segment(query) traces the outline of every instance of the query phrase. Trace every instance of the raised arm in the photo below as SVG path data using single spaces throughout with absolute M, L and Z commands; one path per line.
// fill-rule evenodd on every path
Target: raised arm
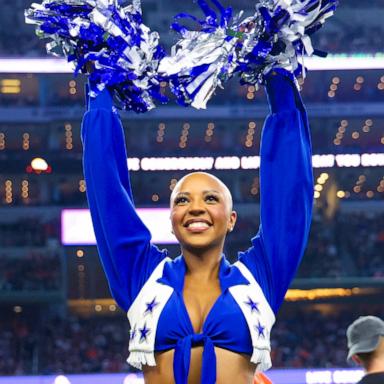
M 287 72 L 268 75 L 266 87 L 271 113 L 266 120 L 262 134 L 260 153 L 261 158 L 260 175 L 260 230 L 252 240 L 252 247 L 247 251 L 239 254 L 239 258 L 251 271 L 262 288 L 273 310 L 277 313 L 304 253 L 310 228 L 313 202 L 313 179 L 311 157 L 311 146 L 309 128 L 307 117 L 299 92 Z
M 90 98 L 88 102 L 88 109 L 84 117 L 82 127 L 82 138 L 84 151 L 83 158 L 84 175 L 87 187 L 87 196 L 98 246 L 99 253 L 110 287 L 113 296 L 118 303 L 126 312 L 143 285 L 157 265 L 166 255 L 151 244 L 151 234 L 136 213 L 133 201 L 127 166 L 127 159 L 123 129 L 117 112 L 113 109 L 111 96 L 107 90 L 95 98 Z

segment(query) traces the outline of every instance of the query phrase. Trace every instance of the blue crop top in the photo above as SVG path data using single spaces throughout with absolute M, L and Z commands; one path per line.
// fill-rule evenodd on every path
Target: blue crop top
M 245 353 L 251 355 L 253 349 L 247 324 L 245 319 L 238 305 L 228 290 L 229 287 L 240 284 L 248 284 L 248 281 L 241 275 L 236 267 L 232 267 L 223 255 L 220 265 L 219 274 L 220 285 L 222 293 L 213 306 L 207 317 L 203 326 L 203 334 L 209 336 L 215 345 L 239 353 Z M 183 300 L 183 280 L 186 269 L 186 265 L 182 257 L 178 257 L 172 264 L 166 264 L 163 277 L 157 281 L 175 288 L 174 292 L 169 300 L 162 313 L 159 320 L 158 328 L 155 345 L 155 351 L 161 351 L 176 348 L 178 341 L 189 335 L 193 334 L 194 332 L 188 313 Z M 236 324 L 235 331 L 233 325 Z M 172 322 L 168 321 L 172 318 Z
M 303 255 L 309 232 L 313 200 L 313 182 L 309 128 L 305 110 L 298 92 L 289 75 L 278 74 L 268 78 L 266 87 L 271 111 L 263 128 L 260 153 L 261 158 L 260 175 L 261 201 L 259 230 L 247 251 L 239 253 L 238 259 L 249 269 L 261 288 L 273 312 L 277 312 Z M 143 286 L 156 267 L 167 255 L 167 251 L 161 251 L 151 243 L 151 235 L 135 211 L 126 162 L 127 157 L 124 135 L 121 123 L 108 92 L 104 91 L 101 95 L 89 101 L 82 128 L 82 138 L 84 149 L 83 165 L 87 188 L 87 195 L 101 260 L 114 298 L 124 311 L 128 310 Z M 239 353 L 252 354 L 252 344 L 248 326 L 242 312 L 228 290 L 231 286 L 249 283 L 236 267 L 230 265 L 223 255 L 221 262 L 219 276 L 222 293 L 207 316 L 201 335 L 195 335 L 182 296 L 186 267 L 182 256 L 166 264 L 160 283 L 171 286 L 174 290 L 160 316 L 156 336 L 155 351 L 175 349 L 174 373 L 176 384 L 186 381 L 188 370 L 185 355 L 190 353 L 191 345 L 204 344 L 202 376 L 204 383 L 215 383 L 215 373 L 206 367 L 215 365 L 214 346 L 220 347 Z

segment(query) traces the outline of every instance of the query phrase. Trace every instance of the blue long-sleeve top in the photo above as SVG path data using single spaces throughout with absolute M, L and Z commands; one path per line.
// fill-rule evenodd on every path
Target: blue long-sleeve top
M 247 266 L 260 286 L 269 304 L 275 313 L 278 311 L 303 255 L 309 232 L 313 201 L 313 182 L 309 128 L 306 113 L 298 91 L 289 76 L 277 73 L 268 77 L 266 86 L 271 112 L 264 125 L 261 143 L 260 188 L 261 202 L 259 231 L 252 240 L 252 245 L 246 252 L 239 252 L 239 260 Z M 127 311 L 145 283 L 156 267 L 167 255 L 166 251 L 161 251 L 151 243 L 151 235 L 135 211 L 127 167 L 127 156 L 122 125 L 108 92 L 104 92 L 95 99 L 91 98 L 83 121 L 82 136 L 84 151 L 84 171 L 87 188 L 87 194 L 100 256 L 113 296 L 122 309 Z M 188 367 L 178 368 L 183 360 L 182 353 L 188 353 L 186 344 L 201 343 L 208 344 L 212 352 L 214 345 L 237 352 L 251 354 L 252 346 L 247 325 L 236 303 L 228 292 L 229 287 L 243 283 L 244 278 L 231 267 L 224 256 L 220 266 L 219 277 L 222 293 L 208 315 L 203 327 L 204 341 L 200 335 L 195 335 L 182 298 L 186 266 L 182 256 L 165 265 L 163 276 L 159 281 L 172 287 L 174 291 L 160 317 L 156 336 L 155 351 L 176 349 L 174 367 L 176 383 L 184 383 L 188 374 Z M 213 383 L 215 376 L 203 362 L 203 377 L 206 383 Z M 237 325 L 235 331 L 232 326 L 235 320 Z

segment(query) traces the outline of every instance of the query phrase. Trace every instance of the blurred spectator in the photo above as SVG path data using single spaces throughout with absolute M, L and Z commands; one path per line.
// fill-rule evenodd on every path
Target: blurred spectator
M 347 331 L 348 349 L 349 347 L 348 360 L 363 367 L 366 374 L 357 384 L 382 384 L 384 380 L 384 321 L 378 317 L 372 316 L 361 316 L 348 327 Z

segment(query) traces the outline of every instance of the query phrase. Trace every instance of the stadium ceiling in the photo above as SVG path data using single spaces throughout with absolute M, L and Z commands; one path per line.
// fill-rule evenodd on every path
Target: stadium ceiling
M 326 58 L 315 57 L 305 58 L 304 63 L 308 70 L 316 71 L 323 70 L 357 70 L 384 69 L 384 54 L 371 55 L 363 54 L 356 54 L 352 55 L 330 55 Z M 67 63 L 65 59 L 61 58 L 0 58 L 0 73 L 73 73 L 72 65 Z

